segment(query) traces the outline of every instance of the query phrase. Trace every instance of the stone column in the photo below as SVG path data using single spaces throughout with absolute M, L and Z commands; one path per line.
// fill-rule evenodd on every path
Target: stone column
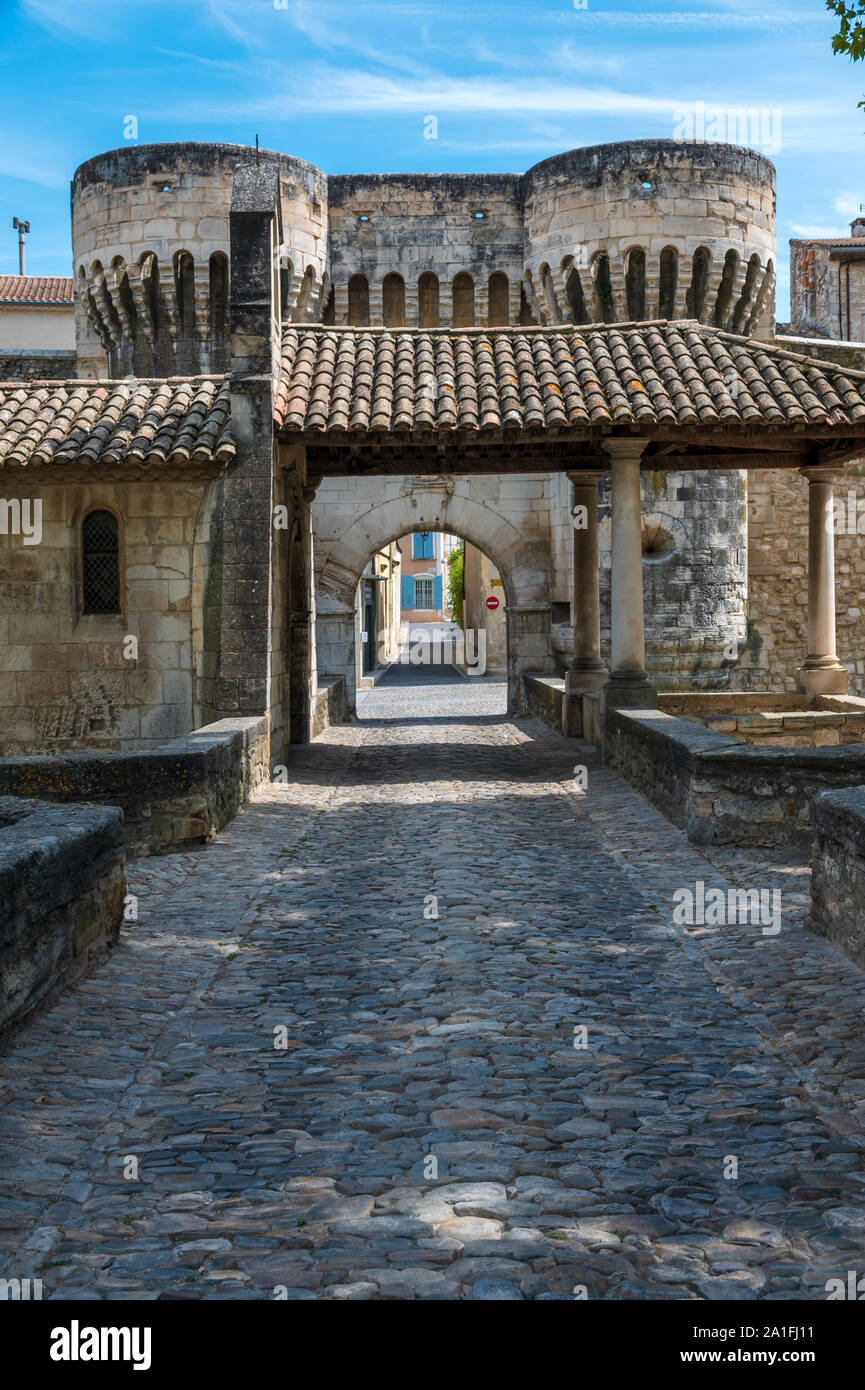
M 601 473 L 589 471 L 569 473 L 568 477 L 573 485 L 573 587 L 572 593 L 573 657 L 566 675 L 562 715 L 563 733 L 571 738 L 583 735 L 582 700 L 584 693 L 599 690 L 609 677 L 609 672 L 601 657 L 597 488 Z
M 833 694 L 848 694 L 848 672 L 839 662 L 836 651 L 835 576 L 834 571 L 834 484 L 837 474 L 828 468 L 810 467 L 801 470 L 809 485 L 808 625 L 808 651 L 804 664 L 798 673 L 800 688 L 810 695 Z
M 604 688 L 603 707 L 616 706 L 643 708 L 656 708 L 657 694 L 645 671 L 645 652 L 641 518 L 640 463 L 646 442 L 638 439 L 608 440 L 603 446 L 611 460 L 612 561 L 611 582 L 611 676 Z

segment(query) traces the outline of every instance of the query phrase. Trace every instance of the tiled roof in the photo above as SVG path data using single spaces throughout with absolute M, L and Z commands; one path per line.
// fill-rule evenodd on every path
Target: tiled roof
M 230 400 L 227 378 L 192 378 L 175 380 L 92 382 L 87 381 L 14 383 L 0 384 L 0 467 L 68 464 L 79 461 L 90 465 L 212 462 L 232 458 L 235 446 L 230 434 Z
M 71 307 L 74 303 L 72 277 L 30 276 L 0 276 L 0 305 L 12 306 L 39 305 L 63 307 Z
M 865 374 L 686 320 L 626 325 L 514 329 L 417 331 L 293 327 L 285 330 L 275 412 L 277 423 L 285 432 L 431 432 L 492 430 L 605 432 L 616 426 L 672 427 L 711 425 L 719 427 L 834 426 L 865 420 Z

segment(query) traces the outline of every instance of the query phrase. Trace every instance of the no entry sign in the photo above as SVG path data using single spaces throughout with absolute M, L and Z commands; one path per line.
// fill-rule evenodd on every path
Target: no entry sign
M 498 608 L 500 602 L 498 598 L 494 596 L 490 596 L 485 599 L 487 609 L 494 610 Z

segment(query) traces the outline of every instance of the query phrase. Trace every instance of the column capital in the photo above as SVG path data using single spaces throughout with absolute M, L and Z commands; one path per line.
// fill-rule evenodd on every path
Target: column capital
M 640 462 L 650 441 L 636 437 L 630 438 L 609 438 L 602 441 L 601 446 L 613 462 L 624 461 Z
M 567 472 L 566 476 L 573 486 L 578 487 L 582 486 L 587 487 L 596 486 L 605 476 L 605 470 L 592 469 L 590 470 L 579 470 Z
M 844 472 L 836 466 L 828 465 L 807 465 L 798 470 L 801 476 L 805 477 L 810 482 L 820 482 L 832 484 L 840 480 Z

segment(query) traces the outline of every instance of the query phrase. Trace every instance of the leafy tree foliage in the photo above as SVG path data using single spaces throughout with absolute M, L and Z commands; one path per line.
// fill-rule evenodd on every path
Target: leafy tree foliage
M 463 587 L 465 550 L 464 545 L 453 551 L 449 557 L 447 582 L 449 602 L 453 621 L 464 631 L 464 624 Z

